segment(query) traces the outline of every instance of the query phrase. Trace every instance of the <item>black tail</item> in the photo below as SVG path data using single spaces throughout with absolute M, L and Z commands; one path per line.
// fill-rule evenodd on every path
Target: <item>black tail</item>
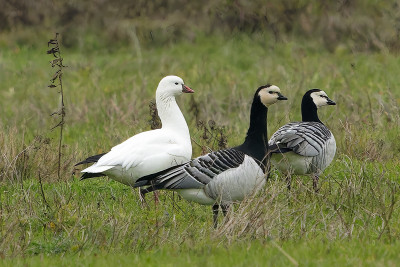
M 82 164 L 95 163 L 102 157 L 102 156 L 106 154 L 107 153 L 104 153 L 100 154 L 88 157 L 88 158 L 74 165 L 77 166 Z M 102 176 L 104 176 L 103 174 Z
M 145 188 L 141 188 L 140 191 L 140 192 L 144 197 L 145 195 L 146 194 L 157 190 L 159 189 L 154 186 L 149 186 Z
M 84 180 L 85 179 L 99 177 L 106 176 L 105 174 L 101 173 L 85 173 L 81 176 L 80 180 Z
M 88 157 L 88 158 L 74 165 L 77 166 L 82 164 L 95 163 L 103 156 L 107 153 L 104 153 L 100 154 Z M 81 176 L 80 180 L 88 179 L 89 178 L 100 177 L 105 176 L 104 174 L 100 173 L 85 173 Z

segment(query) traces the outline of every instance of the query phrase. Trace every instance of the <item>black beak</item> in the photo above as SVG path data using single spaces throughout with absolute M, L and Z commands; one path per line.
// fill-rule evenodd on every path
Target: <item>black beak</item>
M 278 98 L 276 99 L 281 100 L 287 100 L 287 97 L 283 96 L 282 94 L 278 92 Z
M 328 97 L 327 100 L 327 104 L 330 105 L 336 105 L 336 103 L 330 99 Z
M 194 90 L 193 90 L 189 87 L 185 85 L 182 85 L 182 92 L 185 93 L 194 93 Z

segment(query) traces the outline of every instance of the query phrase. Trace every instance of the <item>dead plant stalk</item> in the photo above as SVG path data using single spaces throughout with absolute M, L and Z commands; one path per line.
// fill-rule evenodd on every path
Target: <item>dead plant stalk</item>
M 58 179 L 61 180 L 61 167 L 62 147 L 63 131 L 65 120 L 65 114 L 66 116 L 64 101 L 64 93 L 62 83 L 63 68 L 65 67 L 63 64 L 63 58 L 62 58 L 58 39 L 59 33 L 56 33 L 55 38 L 48 41 L 48 47 L 52 47 L 47 51 L 47 54 L 51 54 L 56 58 L 49 62 L 53 68 L 58 68 L 50 80 L 51 84 L 47 87 L 54 88 L 59 87 L 60 101 L 59 106 L 59 110 L 51 114 L 51 116 L 57 115 L 61 120 L 53 127 L 50 129 L 52 130 L 58 127 L 60 128 L 59 138 L 58 153 L 58 170 L 57 168 Z M 57 80 L 59 84 L 55 84 Z

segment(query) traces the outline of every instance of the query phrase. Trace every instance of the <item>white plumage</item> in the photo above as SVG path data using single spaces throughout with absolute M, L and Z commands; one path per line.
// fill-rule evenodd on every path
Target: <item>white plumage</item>
M 176 102 L 175 97 L 183 93 L 194 93 L 191 89 L 185 85 L 182 79 L 176 76 L 167 76 L 160 81 L 156 93 L 156 102 L 158 113 L 162 123 L 162 128 L 137 134 L 111 149 L 111 151 L 103 155 L 92 156 L 76 165 L 95 162 L 92 166 L 82 170 L 83 174 L 82 179 L 106 175 L 115 180 L 127 185 L 133 185 L 138 178 L 188 161 L 191 157 L 192 149 L 189 130 L 183 115 L 180 110 Z

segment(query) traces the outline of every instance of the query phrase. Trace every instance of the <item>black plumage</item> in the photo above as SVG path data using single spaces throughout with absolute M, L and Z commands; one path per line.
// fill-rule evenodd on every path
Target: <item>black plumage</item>
M 91 156 L 80 162 L 74 165 L 77 166 L 83 164 L 96 163 L 100 158 L 106 154 L 107 153 L 101 153 L 103 154 L 99 154 L 97 155 Z

